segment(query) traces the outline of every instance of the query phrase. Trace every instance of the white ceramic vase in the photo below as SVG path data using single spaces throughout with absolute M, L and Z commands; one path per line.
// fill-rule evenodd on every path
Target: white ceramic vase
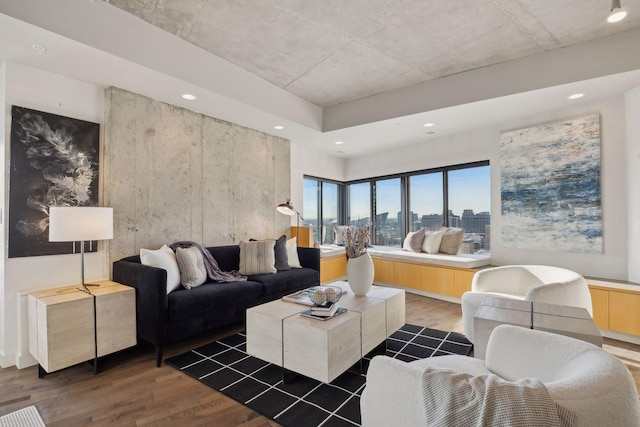
M 374 277 L 374 266 L 369 253 L 365 252 L 364 254 L 358 257 L 349 259 L 347 265 L 347 281 L 354 294 L 358 296 L 363 296 L 367 294 L 371 288 Z

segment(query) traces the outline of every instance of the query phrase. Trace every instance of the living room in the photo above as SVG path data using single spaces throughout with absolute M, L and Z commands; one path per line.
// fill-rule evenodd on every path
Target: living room
M 456 104 L 466 104 L 457 114 L 457 122 L 465 122 L 458 131 L 360 155 L 342 155 L 278 132 L 265 117 L 248 124 L 239 105 L 247 102 L 252 109 L 263 107 L 270 119 L 284 118 L 285 128 L 331 129 L 350 128 L 357 133 L 360 119 L 353 117 L 351 125 L 338 122 L 349 118 L 347 107 L 364 114 L 359 103 L 325 111 L 271 86 L 266 90 L 253 80 L 253 87 L 261 89 L 259 99 L 251 99 L 251 86 L 245 91 L 228 83 L 221 96 L 208 89 L 197 100 L 211 104 L 209 111 L 179 98 L 182 91 L 199 89 L 197 83 L 211 79 L 198 66 L 216 69 L 214 63 L 191 64 L 187 79 L 184 70 L 153 71 L 157 83 L 141 80 L 138 74 L 127 74 L 128 68 L 104 69 L 104 56 L 116 55 L 106 38 L 126 37 L 129 26 L 105 28 L 105 40 L 90 40 L 79 35 L 73 47 L 85 58 L 83 70 L 71 70 L 54 55 L 67 48 L 73 32 L 87 31 L 96 23 L 84 18 L 109 11 L 102 22 L 110 24 L 125 13 L 104 2 L 82 2 L 79 20 L 65 15 L 70 5 L 3 1 L 0 5 L 4 40 L 29 39 L 28 50 L 47 32 L 49 53 L 18 52 L 2 61 L 0 97 L 5 120 L 0 123 L 5 149 L 3 153 L 3 212 L 8 213 L 11 110 L 12 104 L 102 124 L 104 134 L 101 164 L 101 202 L 116 209 L 115 239 L 86 256 L 86 277 L 88 281 L 109 278 L 113 261 L 135 253 L 142 247 L 156 247 L 177 240 L 201 241 L 208 245 L 236 243 L 242 239 L 274 237 L 296 223 L 277 213 L 274 206 L 290 197 L 294 205 L 303 207 L 302 184 L 304 175 L 344 181 L 486 160 L 491 164 L 492 255 L 493 265 L 524 264 L 557 265 L 612 282 L 640 283 L 640 267 L 635 261 L 640 250 L 640 197 L 634 189 L 639 177 L 637 152 L 640 141 L 640 123 L 632 118 L 640 115 L 640 59 L 630 54 L 640 39 L 637 16 L 627 32 L 577 46 L 564 47 L 565 58 L 548 51 L 536 57 L 488 67 L 495 75 L 475 69 L 441 81 L 443 96 L 426 97 L 436 124 L 442 111 Z M 601 116 L 602 198 L 604 249 L 600 255 L 506 248 L 501 244 L 499 142 L 501 132 L 593 113 Z M 0 231 L 3 235 L 0 337 L 0 366 L 28 367 L 35 363 L 28 350 L 24 312 L 20 310 L 17 294 L 26 290 L 78 282 L 79 262 L 75 255 L 8 258 L 6 225 Z M 144 31 L 145 46 L 122 46 L 124 62 L 138 54 L 147 68 L 154 49 L 184 49 L 182 56 L 185 60 L 192 52 L 166 33 L 147 24 Z M 487 86 L 501 86 L 500 98 L 509 98 L 509 104 L 477 104 Z M 154 84 L 182 90 L 174 92 L 175 103 L 165 95 L 154 97 Z M 221 141 L 216 150 L 208 151 L 198 136 L 209 128 L 207 141 Z M 491 122 L 476 122 L 482 110 L 492 110 L 496 116 Z M 451 85 L 463 88 L 454 100 L 443 100 Z M 379 111 L 396 100 L 372 97 Z M 583 100 L 569 101 L 567 95 L 591 89 Z M 211 183 L 224 182 L 232 194 L 221 201 L 217 196 L 226 190 Z M 381 116 L 378 126 L 396 126 L 392 117 Z M 111 89 L 102 84 L 108 74 L 115 74 Z M 95 75 L 95 79 L 69 77 L 81 72 Z M 159 70 L 176 66 L 157 59 Z M 152 127 L 156 132 L 153 138 L 139 137 Z M 209 213 L 216 212 L 215 225 L 206 220 Z M 136 124 L 127 135 L 126 118 Z M 60 13 L 57 24 L 45 18 Z M 242 150 L 252 152 L 235 163 Z M 176 141 L 187 143 L 191 150 L 184 150 Z M 351 152 L 348 140 L 341 150 Z M 623 337 L 638 344 L 638 337 Z M 518 110 L 525 103 L 530 109 Z M 219 135 L 234 135 L 226 140 Z M 83 377 L 90 385 L 91 376 Z M 157 34 L 156 41 L 147 38 Z

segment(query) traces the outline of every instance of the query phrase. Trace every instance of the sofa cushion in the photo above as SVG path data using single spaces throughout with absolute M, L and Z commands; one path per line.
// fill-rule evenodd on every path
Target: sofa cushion
M 274 248 L 275 260 L 275 266 L 277 271 L 286 271 L 291 269 L 291 268 L 288 262 L 288 257 L 287 240 L 286 235 L 282 235 L 280 238 L 276 239 Z
M 333 227 L 335 237 L 334 244 L 339 245 L 345 245 L 347 242 L 347 230 L 350 229 L 352 230 L 352 233 L 354 233 L 355 227 L 350 225 L 340 225 L 334 224 Z
M 226 306 L 242 304 L 245 304 L 247 300 L 260 297 L 264 295 L 264 285 L 251 281 L 239 281 L 241 282 L 219 283 L 206 283 L 198 287 L 189 290 L 179 289 L 168 295 L 168 320 L 185 318 L 191 316 L 196 316 L 204 312 Z
M 175 252 L 176 258 L 180 272 L 180 282 L 187 290 L 201 285 L 207 280 L 207 273 L 202 254 L 198 248 L 194 246 L 186 248 L 177 247 Z
M 243 275 L 250 275 L 276 273 L 275 262 L 275 254 L 274 250 L 275 244 L 275 240 L 263 240 L 259 241 L 248 241 L 250 242 L 239 241 L 240 251 L 239 272 Z
M 430 254 L 435 254 L 439 252 L 440 247 L 444 233 L 447 232 L 445 228 L 435 231 L 430 231 L 425 233 L 425 237 L 422 244 L 422 252 Z
M 408 251 L 417 252 L 421 252 L 424 238 L 425 234 L 425 229 L 421 228 L 420 230 L 413 232 L 409 232 L 406 237 L 403 243 L 403 250 Z
M 264 289 L 265 295 L 274 294 L 287 291 L 293 292 L 298 290 L 318 284 L 318 271 L 307 268 L 300 268 L 287 271 L 283 271 L 276 274 L 253 275 L 248 277 L 248 280 L 258 282 L 264 285 Z
M 458 228 L 448 228 L 443 235 L 440 247 L 438 252 L 453 255 L 457 255 L 460 251 L 463 242 L 464 236 L 464 229 Z
M 167 287 L 166 291 L 168 294 L 180 286 L 180 273 L 177 261 L 174 252 L 167 245 L 163 245 L 160 249 L 154 250 L 140 248 L 140 259 L 142 264 L 153 267 L 165 269 L 167 272 Z
M 288 256 L 288 263 L 291 269 L 295 269 L 302 268 L 300 263 L 299 256 L 297 249 L 297 241 L 295 237 L 287 240 L 286 244 Z

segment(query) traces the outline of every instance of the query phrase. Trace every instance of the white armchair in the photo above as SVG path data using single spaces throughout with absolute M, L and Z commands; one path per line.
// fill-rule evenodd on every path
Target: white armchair
M 519 384 L 526 379 L 537 378 L 544 384 L 552 401 L 575 414 L 577 426 L 640 426 L 640 407 L 635 383 L 626 366 L 615 357 L 595 345 L 569 337 L 510 325 L 500 325 L 492 333 L 489 340 L 486 360 L 454 355 L 430 358 L 408 363 L 384 356 L 377 356 L 372 359 L 367 374 L 367 382 L 361 398 L 362 427 L 399 425 L 416 427 L 429 425 L 424 395 L 433 395 L 428 388 L 434 385 L 424 379 L 423 375 L 428 368 L 450 369 L 455 374 L 467 374 L 476 377 L 494 374 L 503 380 Z M 446 402 L 432 402 L 435 408 L 446 407 Z
M 530 265 L 511 265 L 507 266 L 490 268 L 476 272 L 473 278 L 470 292 L 465 292 L 462 296 L 462 312 L 465 336 L 472 342 L 474 341 L 474 329 L 473 325 L 475 312 L 487 295 L 522 300 L 541 302 L 567 306 L 584 307 L 592 316 L 592 305 L 591 296 L 586 281 L 580 274 L 570 270 L 552 266 Z

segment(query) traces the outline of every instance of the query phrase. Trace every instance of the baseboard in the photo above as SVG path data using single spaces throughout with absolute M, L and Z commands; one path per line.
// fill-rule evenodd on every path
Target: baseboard
M 13 354 L 5 354 L 4 352 L 0 352 L 0 368 L 5 368 L 10 367 L 15 365 L 15 355 Z
M 374 284 L 375 285 L 405 290 L 405 292 L 445 301 L 453 303 L 461 304 L 461 299 L 456 297 L 419 290 L 414 288 L 401 286 L 394 284 L 379 281 L 375 281 Z
M 603 337 L 625 342 L 631 343 L 633 344 L 640 345 L 640 337 L 638 336 L 627 334 L 622 333 L 603 329 L 599 329 Z

